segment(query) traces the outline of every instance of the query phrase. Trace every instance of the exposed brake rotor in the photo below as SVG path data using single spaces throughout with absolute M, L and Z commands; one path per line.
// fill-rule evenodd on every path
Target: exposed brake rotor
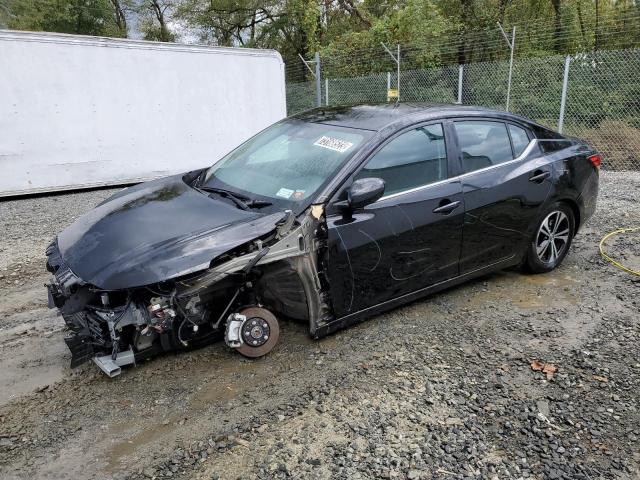
M 261 307 L 249 307 L 240 311 L 239 314 L 245 316 L 246 320 L 243 324 L 240 332 L 243 342 L 236 350 L 244 356 L 252 358 L 260 357 L 267 354 L 274 348 L 278 341 L 279 337 L 279 325 L 275 316 L 268 310 Z

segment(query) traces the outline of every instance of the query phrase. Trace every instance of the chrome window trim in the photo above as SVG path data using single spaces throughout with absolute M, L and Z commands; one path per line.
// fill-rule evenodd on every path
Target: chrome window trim
M 428 188 L 447 183 L 454 180 L 458 179 L 458 176 L 456 176 L 420 186 L 416 187 L 406 190 L 387 195 L 384 196 L 377 200 L 374 204 L 381 202 L 385 200 L 395 198 L 399 196 L 408 194 Z
M 371 205 L 374 205 L 381 202 L 418 191 L 465 178 L 469 176 L 488 171 L 500 167 L 522 161 L 530 154 L 540 140 L 538 139 L 532 139 L 520 156 L 512 160 L 469 172 L 460 175 L 406 190 L 383 196 Z
M 471 175 L 478 173 L 487 171 L 506 165 L 514 164 L 523 160 L 530 154 L 533 149 L 537 144 L 539 140 L 537 139 L 532 139 L 524 150 L 521 155 L 516 158 L 509 161 L 504 162 L 493 165 L 461 174 L 458 178 L 464 178 Z

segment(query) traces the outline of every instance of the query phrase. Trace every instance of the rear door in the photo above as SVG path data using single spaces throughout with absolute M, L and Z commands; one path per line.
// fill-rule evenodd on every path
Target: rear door
M 551 169 L 533 139 L 532 133 L 523 125 L 492 119 L 460 119 L 453 122 L 462 170 L 461 180 L 465 206 L 463 242 L 460 260 L 460 273 L 464 274 L 498 262 L 514 259 L 521 255 L 531 238 L 530 228 L 537 218 L 541 209 L 551 190 Z
M 458 261 L 461 246 L 463 211 L 461 185 L 456 172 L 452 171 L 448 154 L 448 141 L 445 137 L 446 125 L 438 122 L 407 129 L 385 142 L 352 176 L 348 184 L 354 179 L 368 177 L 382 178 L 386 185 L 384 197 L 355 214 L 350 222 L 338 214 L 329 214 L 327 218 L 329 251 L 328 268 L 332 302 L 336 316 L 341 317 L 458 275 Z

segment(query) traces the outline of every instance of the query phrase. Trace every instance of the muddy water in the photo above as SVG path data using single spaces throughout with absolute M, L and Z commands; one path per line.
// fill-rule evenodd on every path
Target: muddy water
M 0 304 L 0 316 L 3 320 L 0 330 L 0 399 L 0 406 L 23 395 L 52 384 L 62 379 L 69 361 L 66 346 L 62 339 L 62 322 L 43 302 L 43 289 L 42 284 L 29 285 L 4 294 L 3 300 Z
M 523 275 L 517 272 L 509 271 L 502 272 L 492 275 L 485 280 L 486 284 L 485 288 L 467 298 L 460 298 L 458 304 L 472 308 L 482 308 L 494 302 L 509 302 L 514 308 L 531 309 L 538 309 L 546 307 L 558 307 L 576 305 L 577 299 L 574 292 L 576 287 L 582 282 L 565 269 L 554 271 L 544 275 Z M 553 291 L 554 295 L 549 295 L 549 290 Z
M 190 419 L 205 415 L 217 406 L 230 404 L 249 390 L 254 390 L 267 383 L 288 369 L 289 356 L 310 348 L 314 343 L 308 335 L 303 325 L 288 323 L 283 323 L 281 329 L 281 340 L 287 344 L 286 351 L 276 351 L 267 358 L 248 360 L 228 351 L 221 342 L 208 348 L 218 352 L 215 365 L 203 366 L 195 366 L 191 374 L 202 379 L 184 401 L 184 405 L 177 412 L 159 416 L 153 415 L 135 422 L 125 422 L 111 425 L 106 433 L 111 439 L 104 451 L 104 473 L 111 474 L 122 469 L 128 459 L 149 449 L 152 444 L 170 443 L 175 441 L 176 431 L 189 430 Z M 326 343 L 327 347 L 333 341 L 330 337 Z M 161 400 L 160 403 L 167 403 L 171 400 Z

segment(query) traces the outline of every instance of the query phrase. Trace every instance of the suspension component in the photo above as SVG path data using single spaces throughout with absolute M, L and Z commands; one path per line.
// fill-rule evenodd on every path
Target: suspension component
M 275 316 L 267 309 L 260 307 L 249 307 L 243 309 L 239 312 L 233 314 L 228 317 L 225 337 L 225 341 L 229 347 L 236 349 L 241 355 L 251 358 L 256 358 L 265 355 L 271 351 L 277 343 L 279 338 L 279 325 Z

